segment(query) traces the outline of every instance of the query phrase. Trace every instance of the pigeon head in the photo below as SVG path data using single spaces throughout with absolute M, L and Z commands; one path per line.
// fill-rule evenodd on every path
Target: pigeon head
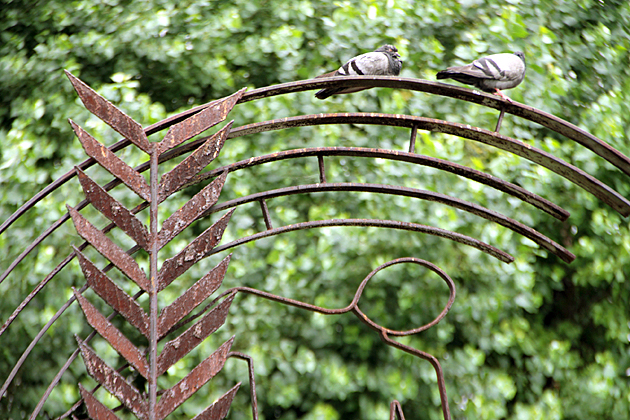
M 525 63 L 525 59 L 524 54 L 522 51 L 516 51 L 518 52 L 514 52 L 514 56 L 515 55 L 520 58 L 523 62 L 524 63 Z
M 395 58 L 399 58 L 401 57 L 396 47 L 395 47 L 391 45 L 387 44 L 382 46 L 375 50 L 377 52 L 383 52 L 391 55 Z

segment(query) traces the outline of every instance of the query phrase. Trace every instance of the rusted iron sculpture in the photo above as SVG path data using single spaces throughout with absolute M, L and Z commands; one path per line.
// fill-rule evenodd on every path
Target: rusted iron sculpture
M 2 397 L 38 340 L 76 299 L 89 323 L 128 363 L 116 369 L 107 365 L 89 345 L 96 333 L 77 339 L 78 347 L 59 372 L 29 418 L 35 419 L 55 386 L 79 352 L 90 375 L 140 419 L 164 419 L 220 371 L 229 356 L 248 362 L 253 419 L 258 417 L 253 358 L 230 349 L 235 338 L 230 338 L 170 389 L 158 390 L 157 378 L 222 325 L 237 293 L 245 293 L 323 314 L 353 313 L 387 344 L 430 362 L 436 372 L 444 419 L 450 419 L 444 376 L 437 357 L 398 342 L 394 338 L 418 333 L 435 325 L 446 315 L 455 299 L 456 286 L 449 276 L 432 263 L 412 257 L 395 259 L 376 268 L 361 282 L 350 305 L 337 309 L 325 308 L 246 287 L 234 287 L 222 293 L 194 315 L 190 314 L 220 287 L 230 261 L 230 254 L 172 303 L 159 309 L 156 295 L 203 258 L 258 239 L 291 231 L 330 226 L 373 226 L 431 234 L 474 247 L 508 264 L 515 258 L 503 251 L 469 236 L 430 226 L 389 220 L 341 219 L 313 221 L 273 228 L 266 200 L 281 196 L 328 191 L 361 191 L 405 196 L 442 203 L 473 214 L 517 232 L 568 263 L 575 258 L 568 250 L 536 230 L 490 209 L 443 194 L 391 185 L 328 182 L 324 158 L 328 156 L 358 156 L 402 161 L 450 172 L 512 195 L 561 220 L 567 220 L 569 213 L 555 204 L 520 187 L 490 175 L 448 161 L 414 154 L 417 129 L 451 134 L 497 147 L 538 163 L 585 189 L 625 216 L 630 215 L 630 202 L 611 188 L 581 170 L 545 152 L 498 133 L 505 113 L 532 120 L 581 144 L 630 175 L 630 160 L 597 138 L 560 119 L 527 106 L 463 88 L 413 79 L 382 77 L 327 78 L 283 84 L 246 92 L 242 90 L 228 97 L 187 111 L 145 129 L 70 73 L 66 73 L 86 108 L 126 138 L 108 149 L 71 120 L 71 125 L 90 159 L 47 187 L 0 226 L 0 234 L 27 210 L 60 185 L 77 176 L 87 199 L 74 207 L 22 253 L 0 277 L 0 283 L 49 234 L 70 218 L 85 243 L 78 247 L 29 294 L 0 329 L 0 337 L 31 300 L 76 256 L 87 281 L 42 329 L 24 353 L 0 390 Z M 211 136 L 184 143 L 226 119 L 235 104 L 286 93 L 340 86 L 388 87 L 426 92 L 478 103 L 501 111 L 495 131 L 418 116 L 363 113 L 305 115 L 235 127 L 230 122 Z M 201 173 L 218 156 L 226 139 L 289 127 L 349 123 L 408 127 L 411 131 L 409 152 L 362 148 L 332 147 L 289 150 L 256 157 Z M 437 274 L 449 286 L 449 299 L 439 316 L 421 327 L 402 331 L 388 329 L 371 320 L 359 307 L 360 298 L 370 279 L 381 270 L 397 264 L 418 264 Z M 318 160 L 320 183 L 271 190 L 217 203 L 229 173 L 254 166 L 299 157 L 312 157 Z M 223 233 L 236 207 L 259 201 L 266 230 L 219 246 Z M 195 221 L 223 211 L 228 211 L 182 250 L 158 267 L 158 254 L 163 247 Z M 158 206 L 173 194 L 190 185 L 200 184 L 213 180 L 159 226 Z M 95 397 L 93 391 L 79 385 L 82 398 L 62 418 L 70 417 L 82 402 L 93 419 L 114 419 L 118 416 Z M 239 382 L 194 419 L 224 419 L 239 386 Z M 147 352 L 143 351 L 109 321 L 118 313 L 147 339 Z M 122 183 L 144 201 L 133 209 L 127 209 L 107 192 Z M 148 155 L 148 162 L 132 169 L 114 153 L 132 144 Z M 113 223 L 101 231 L 79 212 L 90 204 Z M 140 289 L 131 297 L 106 275 L 115 267 Z M 83 171 L 97 163 L 116 178 L 102 188 Z M 118 371 L 130 366 L 148 382 L 148 392 L 135 388 Z M 135 247 L 124 251 L 105 234 L 116 227 L 135 241 Z M 114 310 L 107 318 L 82 294 L 89 287 Z M 99 270 L 83 252 L 90 245 L 111 263 Z M 132 257 L 140 248 L 148 253 L 150 261 L 148 276 Z M 187 158 L 159 178 L 160 163 L 187 154 Z M 405 418 L 400 403 L 392 401 L 389 420 Z M 147 314 L 135 300 L 148 293 L 150 310 Z M 148 228 L 134 215 L 148 208 L 150 222 Z M 161 142 L 150 142 L 147 136 L 169 128 Z M 173 336 L 158 355 L 158 342 Z M 149 182 L 140 174 L 149 169 Z

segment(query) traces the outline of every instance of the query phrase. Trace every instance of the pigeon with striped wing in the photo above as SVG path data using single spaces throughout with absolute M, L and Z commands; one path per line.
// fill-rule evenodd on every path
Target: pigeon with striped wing
M 478 59 L 467 65 L 458 67 L 450 67 L 437 73 L 437 79 L 452 79 L 468 85 L 472 85 L 486 92 L 494 93 L 509 101 L 512 101 L 500 91 L 503 89 L 510 89 L 515 87 L 523 81 L 525 73 L 526 66 L 523 52 L 516 52 L 514 53 L 504 53 L 491 55 Z
M 391 45 L 384 45 L 375 50 L 375 51 L 357 56 L 351 59 L 337 70 L 316 77 L 316 78 L 340 76 L 375 75 L 384 75 L 395 76 L 399 75 L 402 67 L 402 61 L 397 49 Z M 365 87 L 334 87 L 320 90 L 314 95 L 319 99 L 325 99 L 332 95 L 357 92 L 369 88 Z

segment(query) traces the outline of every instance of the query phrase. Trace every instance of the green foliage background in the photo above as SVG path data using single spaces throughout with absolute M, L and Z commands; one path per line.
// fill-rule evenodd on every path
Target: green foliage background
M 559 116 L 588 131 L 629 156 L 630 152 L 630 3 L 624 0 L 519 0 L 336 1 L 324 0 L 156 1 L 0 1 L 0 220 L 5 221 L 20 205 L 86 157 L 66 120 L 71 117 L 108 146 L 120 137 L 84 109 L 62 71 L 68 69 L 145 126 L 186 109 L 236 91 L 314 77 L 387 42 L 398 46 L 404 61 L 402 76 L 434 80 L 436 71 L 490 53 L 523 50 L 529 67 L 523 85 L 506 93 L 516 100 Z M 494 209 L 549 235 L 578 256 L 569 266 L 516 234 L 445 206 L 405 198 L 358 194 L 324 194 L 289 197 L 268 202 L 275 225 L 342 217 L 393 219 L 434 225 L 475 237 L 516 255 L 515 263 L 507 266 L 477 251 L 433 237 L 375 229 L 335 228 L 291 234 L 236 248 L 223 288 L 244 285 L 332 308 L 348 305 L 360 281 L 376 266 L 394 258 L 412 256 L 432 261 L 456 280 L 459 294 L 450 313 L 437 327 L 403 342 L 436 355 L 443 363 L 452 415 L 456 419 L 630 419 L 630 279 L 630 236 L 627 220 L 568 181 L 521 158 L 466 140 L 421 131 L 415 152 L 458 162 L 518 184 L 568 209 L 572 216 L 563 224 L 525 204 L 478 184 L 425 168 L 379 160 L 327 158 L 328 181 L 373 182 L 438 191 Z M 237 335 L 234 348 L 254 356 L 261 419 L 387 419 L 390 400 L 400 399 L 407 419 L 441 419 L 435 373 L 429 364 L 383 345 L 375 334 L 353 316 L 324 317 L 239 294 L 225 326 L 184 362 L 171 369 L 162 386 L 174 383 L 231 335 Z M 498 112 L 446 98 L 404 91 L 374 89 L 321 102 L 309 91 L 238 105 L 230 116 L 237 125 L 301 114 L 356 111 L 410 114 L 494 128 Z M 396 329 L 417 326 L 436 317 L 447 300 L 447 289 L 436 276 L 413 267 L 397 266 L 377 275 L 360 304 L 379 323 Z M 310 146 L 357 146 L 407 150 L 408 129 L 345 125 L 287 130 L 229 140 L 215 166 L 272 152 Z M 43 338 L 0 403 L 2 415 L 16 420 L 28 416 L 55 374 L 76 346 L 72 334 L 86 335 L 90 330 L 74 304 Z M 56 276 L 0 339 L 0 376 L 3 382 L 33 337 L 84 280 L 76 262 Z M 27 294 L 81 241 L 67 222 L 39 247 L 0 286 L 0 318 L 4 322 Z M 590 173 L 628 197 L 630 182 L 622 173 L 587 150 L 535 124 L 507 116 L 501 132 L 552 153 Z M 0 236 L 2 272 L 22 250 L 82 197 L 76 179 L 51 195 Z M 303 160 L 230 174 L 221 200 L 269 189 L 318 182 L 316 160 Z M 189 419 L 238 381 L 248 382 L 244 363 L 229 360 L 223 373 L 172 417 Z M 79 398 L 76 382 L 93 385 L 80 360 L 76 360 L 44 407 L 43 418 L 60 416 Z M 236 210 L 223 242 L 265 229 L 257 205 Z M 166 304 L 225 256 L 217 256 L 200 263 L 162 297 Z M 250 418 L 248 386 L 242 386 L 229 418 Z M 212 222 L 200 221 L 161 254 L 166 259 Z M 195 192 L 194 188 L 163 204 L 163 215 L 170 214 Z M 116 354 L 98 339 L 93 346 L 113 365 L 120 365 Z M 119 155 L 132 165 L 142 162 L 142 156 L 128 149 Z M 114 194 L 131 207 L 138 201 L 119 187 Z M 111 178 L 95 167 L 87 172 L 102 184 Z M 99 398 L 112 407 L 117 404 L 102 393 Z M 106 308 L 90 291 L 89 300 Z M 97 224 L 97 213 L 84 212 Z M 129 246 L 121 234 L 114 237 Z

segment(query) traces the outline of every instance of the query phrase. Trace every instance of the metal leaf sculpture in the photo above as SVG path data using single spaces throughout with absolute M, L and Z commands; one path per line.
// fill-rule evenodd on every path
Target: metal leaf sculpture
M 157 343 L 173 331 L 180 321 L 205 300 L 221 285 L 230 260 L 229 256 L 172 303 L 159 312 L 157 294 L 215 248 L 220 240 L 233 212 L 229 211 L 176 255 L 167 259 L 158 269 L 158 253 L 167 244 L 217 202 L 227 176 L 227 171 L 200 191 L 182 207 L 158 226 L 158 205 L 188 182 L 217 157 L 231 129 L 231 122 L 205 141 L 202 146 L 158 180 L 159 155 L 223 121 L 243 94 L 244 90 L 210 104 L 206 109 L 170 127 L 162 141 L 155 143 L 149 141 L 142 126 L 67 71 L 69 78 L 86 108 L 147 154 L 150 160 L 150 182 L 77 124 L 70 122 L 86 153 L 127 187 L 148 203 L 150 211 L 148 228 L 128 209 L 77 167 L 76 172 L 86 197 L 91 204 L 149 254 L 149 276 L 132 257 L 75 209 L 68 206 L 69 213 L 79 235 L 149 296 L 149 313 L 76 247 L 75 252 L 86 280 L 99 297 L 120 314 L 148 340 L 148 356 L 105 317 L 77 290 L 72 289 L 90 325 L 148 382 L 148 392 L 138 389 L 113 368 L 109 366 L 82 340 L 77 338 L 81 355 L 90 376 L 140 419 L 163 420 L 221 370 L 230 352 L 234 337 L 226 342 L 192 370 L 179 383 L 162 392 L 158 401 L 157 379 L 224 323 L 234 296 L 232 292 L 185 331 L 165 344 L 161 353 L 157 353 Z M 81 393 L 90 417 L 101 420 L 118 418 L 116 414 L 96 399 L 91 392 L 81 387 Z M 205 419 L 220 420 L 226 415 L 239 383 L 198 416 Z

